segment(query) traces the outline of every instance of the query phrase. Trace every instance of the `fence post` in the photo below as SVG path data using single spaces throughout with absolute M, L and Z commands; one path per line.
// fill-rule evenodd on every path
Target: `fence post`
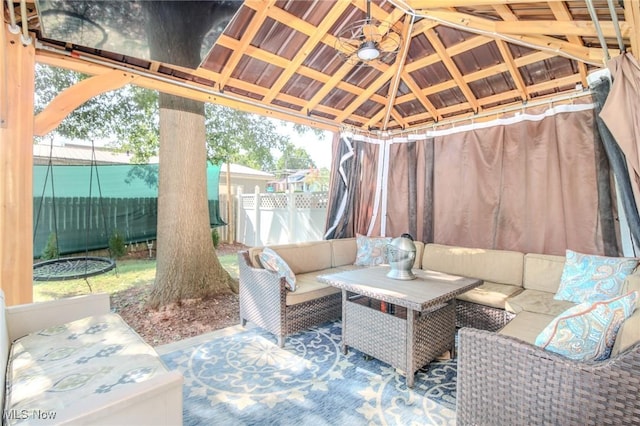
M 241 240 L 240 235 L 240 231 L 245 229 L 246 227 L 243 216 L 244 208 L 242 201 L 243 191 L 243 186 L 237 186 L 236 197 L 237 201 L 236 208 L 237 206 L 236 213 L 237 217 L 235 231 L 234 235 L 235 241 L 244 242 L 244 235 Z
M 288 242 L 291 243 L 297 242 L 295 227 L 297 209 L 295 204 L 295 189 L 293 186 L 289 188 L 288 201 Z
M 254 246 L 261 246 L 260 227 L 260 220 L 261 216 L 260 209 L 260 187 L 256 184 L 254 191 L 255 196 L 254 205 L 254 209 L 255 207 L 254 213 L 255 229 Z

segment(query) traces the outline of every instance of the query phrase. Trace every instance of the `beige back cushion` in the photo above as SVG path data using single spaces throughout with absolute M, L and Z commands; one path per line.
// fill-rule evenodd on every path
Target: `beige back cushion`
M 544 291 L 556 294 L 558 290 L 565 262 L 565 256 L 529 253 L 524 256 L 524 270 L 523 285 L 525 289 Z
M 332 245 L 333 258 L 332 263 L 333 268 L 347 265 L 352 265 L 355 263 L 357 252 L 357 248 L 356 237 L 352 238 L 336 239 L 330 241 Z M 422 257 L 425 244 L 419 241 L 414 241 L 416 248 L 416 256 L 413 268 L 420 269 L 422 264 Z
M 252 247 L 248 249 L 248 251 L 249 257 L 251 261 L 251 265 L 255 268 L 262 268 L 262 266 L 260 262 L 259 255 L 262 251 L 263 247 L 259 246 L 261 247 Z
M 512 251 L 468 248 L 435 244 L 426 244 L 422 260 L 422 269 L 428 269 L 458 275 L 476 278 L 496 283 L 522 286 L 522 276 L 524 257 L 523 253 Z
M 635 312 L 623 323 L 618 332 L 614 346 L 612 350 L 611 357 L 626 350 L 631 346 L 640 341 L 640 306 L 637 306 Z M 640 294 L 640 271 L 636 270 L 625 279 L 625 284 L 622 291 L 625 293 L 636 290 Z
M 416 247 L 416 256 L 413 268 L 416 269 L 421 269 L 422 267 L 422 259 L 425 245 L 423 242 L 419 241 L 414 241 L 414 243 Z
M 638 291 L 640 296 L 640 272 L 637 268 L 634 272 L 626 277 L 624 282 L 623 291 L 625 294 L 631 291 Z
M 311 242 L 268 246 L 273 250 L 283 259 L 295 274 L 310 272 L 331 268 L 332 254 L 331 245 L 330 241 L 315 241 Z M 253 258 L 258 256 L 262 249 L 250 251 L 253 260 Z M 262 266 L 258 263 L 261 268 Z
M 357 250 L 356 237 L 352 238 L 346 238 L 329 240 L 332 248 L 332 266 L 337 267 L 347 265 L 351 265 L 355 263 Z

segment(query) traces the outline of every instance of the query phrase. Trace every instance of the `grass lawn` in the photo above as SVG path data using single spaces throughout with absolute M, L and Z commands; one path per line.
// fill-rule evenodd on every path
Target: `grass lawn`
M 84 294 L 104 292 L 111 294 L 139 285 L 151 284 L 155 277 L 156 260 L 125 260 L 117 261 L 115 269 L 106 273 L 85 279 L 58 281 L 34 281 L 34 301 L 43 301 Z M 232 276 L 237 279 L 239 273 L 236 253 L 218 257 L 222 265 Z

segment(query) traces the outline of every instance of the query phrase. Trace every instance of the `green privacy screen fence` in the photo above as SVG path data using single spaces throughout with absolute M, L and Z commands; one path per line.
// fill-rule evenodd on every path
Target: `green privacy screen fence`
M 116 229 L 128 243 L 148 241 L 156 239 L 157 215 L 157 186 L 158 164 L 145 165 L 70 165 L 34 166 L 33 186 L 34 204 L 34 257 L 40 257 L 50 235 L 57 232 L 59 254 L 67 254 L 107 248 L 109 239 Z M 207 165 L 207 180 L 210 223 L 212 227 L 225 225 L 219 214 L 219 166 Z

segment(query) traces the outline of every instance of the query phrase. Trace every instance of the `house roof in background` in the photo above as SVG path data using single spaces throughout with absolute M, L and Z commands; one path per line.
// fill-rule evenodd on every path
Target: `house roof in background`
M 89 164 L 92 160 L 93 155 L 91 146 L 73 144 L 57 145 L 52 146 L 45 144 L 34 144 L 33 148 L 34 162 L 40 165 L 47 164 L 51 153 L 54 164 L 62 163 L 67 164 Z M 93 150 L 95 153 L 95 159 L 97 164 L 130 164 L 131 156 L 125 153 L 118 153 L 103 147 L 97 147 Z M 230 173 L 235 177 L 243 177 L 264 180 L 268 180 L 274 178 L 273 174 L 237 164 L 230 164 Z M 223 163 L 220 167 L 220 175 L 226 174 L 226 164 Z M 151 157 L 149 164 L 158 164 L 158 157 Z M 224 184 L 224 177 L 219 180 Z
M 29 27 L 39 38 L 35 57 L 39 62 L 72 68 L 89 73 L 102 73 L 114 68 L 132 72 L 134 84 L 234 107 L 248 111 L 333 130 L 345 127 L 366 131 L 398 131 L 432 125 L 454 119 L 499 112 L 508 107 L 575 94 L 587 85 L 587 74 L 603 66 L 608 56 L 618 56 L 621 47 L 637 55 L 640 39 L 638 5 L 631 1 L 583 0 L 570 1 L 500 0 L 371 0 L 371 17 L 381 24 L 376 27 L 381 33 L 395 32 L 401 36 L 398 53 L 386 61 L 373 61 L 364 66 L 358 61 L 345 61 L 345 56 L 353 52 L 359 42 L 344 40 L 345 29 L 366 18 L 367 1 L 248 0 L 244 2 L 196 69 L 142 58 L 127 52 L 111 52 L 98 47 L 75 44 L 52 31 L 44 32 L 36 5 L 28 2 Z M 96 16 L 84 17 L 76 12 L 78 23 L 101 25 Z M 119 29 L 102 26 L 105 34 L 115 34 Z M 110 2 L 75 2 L 105 6 Z M 53 3 L 61 5 L 74 3 L 62 0 Z

